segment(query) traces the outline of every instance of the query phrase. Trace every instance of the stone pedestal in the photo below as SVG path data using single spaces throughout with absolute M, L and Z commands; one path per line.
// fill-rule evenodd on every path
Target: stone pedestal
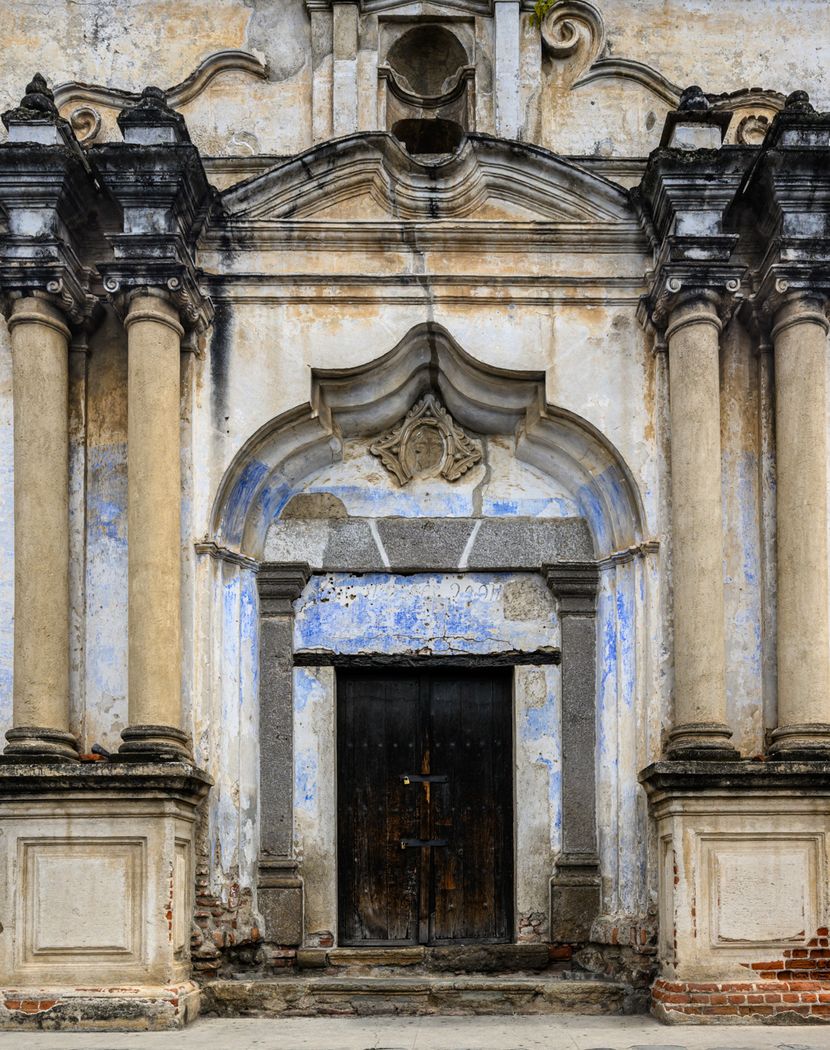
M 830 1021 L 830 954 L 827 937 L 830 920 L 827 885 L 830 856 L 830 764 L 813 762 L 674 762 L 651 765 L 641 775 L 657 828 L 657 854 L 659 869 L 660 975 L 652 991 L 654 1013 L 663 1020 L 675 1023 L 703 1022 Z
M 0 768 L 0 982 L 0 1028 L 51 1028 L 70 1023 L 75 1029 L 163 1029 L 180 1027 L 198 1013 L 199 989 L 190 979 L 190 932 L 193 909 L 193 842 L 196 805 L 211 785 L 208 776 L 188 764 L 19 764 Z

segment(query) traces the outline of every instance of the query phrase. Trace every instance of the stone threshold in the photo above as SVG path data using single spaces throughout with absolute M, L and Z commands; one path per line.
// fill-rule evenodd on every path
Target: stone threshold
M 496 943 L 471 945 L 367 947 L 320 949 L 312 948 L 300 949 L 297 954 L 297 964 L 301 971 L 324 970 L 330 974 L 338 974 L 391 976 L 389 972 L 405 968 L 408 973 L 465 973 L 505 975 L 522 972 L 530 973 L 547 970 L 555 961 L 548 944 L 522 944 Z
M 303 1016 L 345 1015 L 366 1016 L 382 1014 L 423 1015 L 537 1014 L 572 1013 L 619 1015 L 632 1012 L 630 1005 L 631 989 L 626 985 L 610 981 L 543 976 L 468 975 L 464 976 L 323 976 L 309 977 L 300 975 L 288 978 L 234 979 L 212 981 L 204 986 L 202 994 L 202 1014 L 222 1017 Z

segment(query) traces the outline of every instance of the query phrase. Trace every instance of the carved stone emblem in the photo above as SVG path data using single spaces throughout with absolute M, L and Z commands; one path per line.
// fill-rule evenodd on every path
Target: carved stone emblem
M 483 454 L 480 442 L 468 436 L 456 423 L 434 394 L 428 394 L 411 409 L 402 422 L 385 436 L 370 446 L 370 452 L 378 458 L 402 486 L 415 478 L 420 479 L 442 476 L 448 481 L 455 481 L 483 459 Z

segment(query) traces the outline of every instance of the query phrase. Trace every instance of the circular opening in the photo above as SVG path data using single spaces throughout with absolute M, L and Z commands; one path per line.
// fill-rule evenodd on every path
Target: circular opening
M 387 56 L 387 63 L 399 77 L 403 78 L 414 93 L 427 98 L 442 94 L 461 68 L 467 65 L 468 57 L 465 49 L 456 36 L 445 28 L 435 25 L 425 25 L 411 29 L 394 43 Z
M 397 121 L 392 128 L 392 133 L 405 147 L 411 155 L 422 154 L 443 154 L 452 153 L 461 146 L 465 134 L 463 128 L 456 122 L 440 118 L 410 118 Z

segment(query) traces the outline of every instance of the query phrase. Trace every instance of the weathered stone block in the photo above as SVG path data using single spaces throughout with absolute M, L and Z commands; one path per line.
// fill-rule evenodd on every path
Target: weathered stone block
M 260 887 L 257 895 L 258 907 L 264 922 L 266 941 L 285 946 L 294 946 L 302 943 L 303 893 L 301 885 L 292 887 L 266 888 Z

